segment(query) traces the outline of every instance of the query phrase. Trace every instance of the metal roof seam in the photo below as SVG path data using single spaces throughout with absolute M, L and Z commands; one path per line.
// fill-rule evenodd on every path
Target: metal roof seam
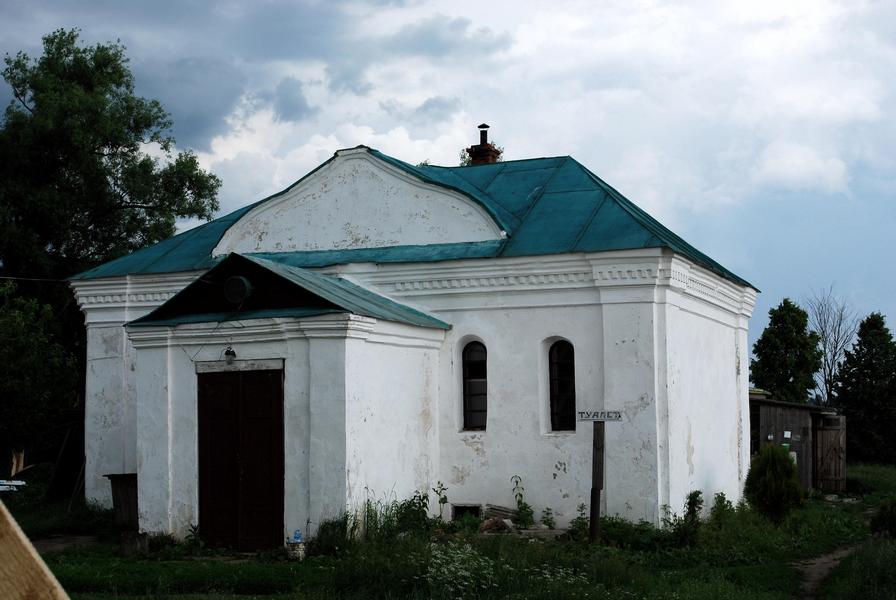
M 572 245 L 572 250 L 578 250 L 578 246 L 585 234 L 587 232 L 597 215 L 606 203 L 609 197 L 605 190 L 603 192 L 603 196 L 596 204 L 581 230 Z
M 543 194 L 562 167 L 564 165 L 569 161 L 569 157 L 565 157 L 563 161 L 559 165 L 555 167 L 546 181 L 540 186 L 540 190 L 536 192 L 535 197 L 529 205 L 524 213 L 520 218 L 521 223 L 525 223 L 529 215 L 541 199 Z M 537 186 L 533 191 L 538 190 Z

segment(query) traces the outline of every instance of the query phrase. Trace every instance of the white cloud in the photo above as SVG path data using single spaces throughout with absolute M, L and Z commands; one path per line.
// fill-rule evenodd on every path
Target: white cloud
M 839 157 L 821 155 L 816 149 L 806 145 L 787 141 L 775 141 L 767 146 L 760 156 L 757 164 L 752 173 L 753 179 L 756 183 L 789 189 L 815 191 L 826 193 L 844 192 L 847 188 L 847 167 Z
M 448 12 L 443 4 L 425 1 L 370 8 L 356 1 L 350 10 L 351 28 L 325 21 L 342 34 L 339 58 L 320 50 L 305 59 L 282 53 L 267 60 L 257 55 L 245 65 L 253 70 L 242 104 L 228 119 L 228 130 L 215 138 L 202 158 L 206 167 L 227 169 L 221 203 L 227 206 L 258 188 L 254 198 L 296 180 L 340 148 L 364 143 L 411 162 L 456 163 L 459 150 L 476 140 L 475 125 L 486 120 L 508 159 L 570 154 L 646 208 L 672 224 L 691 215 L 742 202 L 769 188 L 848 193 L 853 173 L 866 168 L 879 172 L 892 166 L 889 156 L 896 129 L 886 118 L 896 107 L 896 84 L 889 75 L 896 67 L 892 9 L 877 3 L 841 4 L 824 0 L 786 2 L 608 2 L 595 9 L 592 1 L 574 0 L 506 6 L 474 0 L 457 0 Z M 253 96 L 273 91 L 279 81 L 290 76 L 302 81 L 302 91 L 315 111 L 298 121 L 275 120 L 270 103 L 253 101 Z M 333 87 L 331 79 L 338 62 L 357 66 L 358 86 Z M 434 99 L 451 99 L 442 111 L 415 111 Z M 476 53 L 478 35 L 491 51 Z M 431 29 L 440 33 L 435 40 L 417 34 Z M 266 186 L 258 174 L 273 178 Z

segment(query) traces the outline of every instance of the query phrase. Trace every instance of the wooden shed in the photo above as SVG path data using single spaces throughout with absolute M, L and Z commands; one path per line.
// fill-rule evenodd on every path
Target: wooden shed
M 790 451 L 796 462 L 800 480 L 806 490 L 814 488 L 826 492 L 845 492 L 845 417 L 836 413 L 833 409 L 807 404 L 799 404 L 777 401 L 770 398 L 769 393 L 762 390 L 752 389 L 750 396 L 751 455 L 757 453 L 762 445 L 770 443 L 783 446 Z

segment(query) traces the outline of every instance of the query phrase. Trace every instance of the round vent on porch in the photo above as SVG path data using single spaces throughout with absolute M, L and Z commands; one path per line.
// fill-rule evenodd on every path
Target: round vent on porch
M 252 286 L 250 282 L 246 277 L 240 276 L 231 276 L 225 280 L 224 287 L 224 292 L 226 300 L 232 304 L 240 304 L 246 300 L 251 294 L 252 290 Z

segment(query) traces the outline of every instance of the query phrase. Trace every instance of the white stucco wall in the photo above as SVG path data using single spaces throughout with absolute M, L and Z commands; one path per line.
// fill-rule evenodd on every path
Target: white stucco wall
M 554 432 L 550 431 L 547 361 L 548 342 L 563 338 L 574 344 L 576 359 L 576 392 L 578 405 L 599 406 L 603 404 L 602 325 L 600 308 L 594 306 L 560 308 L 510 308 L 503 310 L 452 312 L 453 328 L 442 351 L 442 395 L 439 416 L 440 455 L 439 478 L 447 487 L 449 501 L 456 504 L 486 504 L 514 505 L 511 477 L 519 475 L 526 490 L 526 500 L 535 507 L 551 506 L 560 522 L 574 516 L 575 505 L 588 501 L 591 471 L 591 428 L 579 423 L 576 432 Z M 463 431 L 462 400 L 462 348 L 473 339 L 482 342 L 487 348 L 488 400 L 487 426 L 485 431 Z
M 217 256 L 229 253 L 268 252 L 365 248 L 389 246 L 465 242 L 501 239 L 501 231 L 481 207 L 464 195 L 431 185 L 425 185 L 406 173 L 383 162 L 362 149 L 340 151 L 334 161 L 323 167 L 312 177 L 252 210 L 228 230 L 212 253 Z
M 748 414 L 746 407 L 746 325 L 755 295 L 657 249 L 604 255 L 549 257 L 496 261 L 461 261 L 431 265 L 354 265 L 338 268 L 361 284 L 428 311 L 454 325 L 447 335 L 412 327 L 354 318 L 352 331 L 311 320 L 287 325 L 281 320 L 249 326 L 182 325 L 171 334 L 136 329 L 126 341 L 121 326 L 95 317 L 112 314 L 108 306 L 89 307 L 88 372 L 88 496 L 103 499 L 109 489 L 102 473 L 139 470 L 141 523 L 145 529 L 182 533 L 197 520 L 195 389 L 195 361 L 218 361 L 224 341 L 233 342 L 240 359 L 283 358 L 285 366 L 286 532 L 360 506 L 367 499 L 405 498 L 442 480 L 452 504 L 513 504 L 511 476 L 520 475 L 536 514 L 550 506 L 564 525 L 590 493 L 591 425 L 571 433 L 549 432 L 547 348 L 554 339 L 569 339 L 576 351 L 577 408 L 621 410 L 624 421 L 606 425 L 604 513 L 659 522 L 664 504 L 679 512 L 685 495 L 693 489 L 739 497 L 747 462 Z M 486 432 L 461 432 L 460 352 L 466 340 L 481 339 L 488 349 L 489 413 Z M 149 310 L 145 302 L 130 313 Z
M 747 320 L 744 315 L 735 315 L 707 304 L 699 299 L 674 293 L 667 307 L 667 353 L 669 414 L 668 419 L 669 455 L 678 459 L 670 461 L 670 488 L 669 507 L 674 512 L 682 512 L 686 495 L 693 490 L 702 490 L 707 509 L 711 506 L 713 494 L 723 491 L 729 499 L 740 497 L 749 462 L 749 426 Z
M 184 535 L 199 519 L 198 472 L 197 363 L 208 368 L 234 368 L 260 360 L 282 360 L 284 371 L 284 429 L 285 459 L 284 536 L 297 528 L 312 534 L 321 520 L 358 508 L 371 492 L 389 492 L 403 499 L 431 480 L 434 432 L 420 427 L 435 400 L 435 349 L 441 343 L 443 332 L 390 324 L 351 315 L 335 315 L 308 319 L 264 319 L 220 324 L 196 324 L 170 328 L 133 328 L 128 332 L 137 354 L 136 387 L 139 400 L 136 420 L 137 430 L 138 507 L 141 530 Z M 231 344 L 239 356 L 234 367 L 220 366 L 222 347 Z M 387 371 L 392 374 L 388 381 L 381 376 Z
M 85 466 L 85 491 L 88 498 L 105 506 L 111 506 L 111 490 L 109 482 L 103 475 L 136 471 L 135 440 L 136 424 L 135 415 L 128 414 L 135 406 L 126 393 L 127 382 L 126 339 L 123 327 L 119 324 L 104 324 L 90 327 L 87 332 L 87 365 L 85 399 L 85 454 L 89 458 Z
M 127 336 L 124 325 L 127 321 L 143 316 L 169 298 L 196 277 L 199 273 L 179 273 L 160 276 L 140 276 L 81 281 L 72 285 L 84 313 L 87 330 L 85 401 L 85 496 L 89 500 L 110 508 L 112 502 L 110 482 L 102 475 L 137 472 L 136 433 L 137 404 L 135 369 L 135 351 Z
M 443 333 L 439 330 L 430 330 L 379 321 L 377 331 L 365 340 L 350 340 L 347 346 L 346 441 L 346 505 L 351 509 L 360 508 L 366 500 L 383 501 L 408 498 L 417 490 L 429 490 L 435 483 L 435 468 L 437 457 L 438 348 L 442 345 Z M 408 345 L 407 336 L 417 338 L 415 343 Z

